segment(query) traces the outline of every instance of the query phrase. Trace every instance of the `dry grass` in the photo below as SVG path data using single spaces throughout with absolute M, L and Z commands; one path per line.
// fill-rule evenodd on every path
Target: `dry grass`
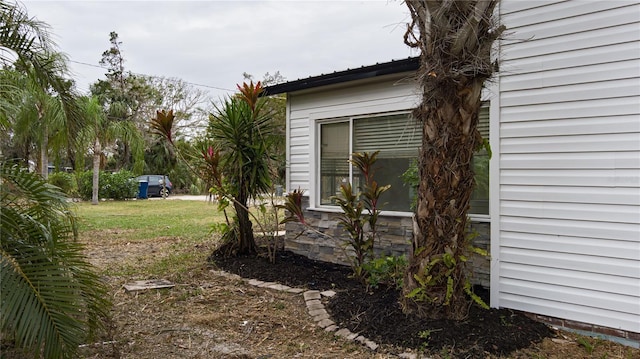
M 87 245 L 87 255 L 110 285 L 113 304 L 110 332 L 97 343 L 86 346 L 82 353 L 88 358 L 375 358 L 397 358 L 398 349 L 388 348 L 376 354 L 360 345 L 337 338 L 314 325 L 307 313 L 301 296 L 250 286 L 240 279 L 227 276 L 209 265 L 205 260 L 217 244 L 217 235 L 209 233 L 209 226 L 224 219 L 212 206 L 203 202 L 180 201 L 136 201 L 126 202 L 102 203 L 98 206 L 79 204 L 78 211 L 82 224 L 80 239 Z M 560 340 L 547 339 L 542 343 L 512 354 L 511 358 L 640 358 L 640 351 L 609 342 L 586 338 L 593 347 L 591 352 L 571 334 Z M 125 292 L 121 285 L 133 280 L 166 278 L 176 284 L 175 288 L 132 293 Z M 448 358 L 447 353 L 435 357 Z

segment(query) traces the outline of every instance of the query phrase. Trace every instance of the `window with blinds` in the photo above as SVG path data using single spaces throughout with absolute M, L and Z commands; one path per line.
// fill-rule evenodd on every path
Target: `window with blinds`
M 409 113 L 371 117 L 346 119 L 338 122 L 323 123 L 319 125 L 321 146 L 320 151 L 320 201 L 320 205 L 334 205 L 331 197 L 339 194 L 340 184 L 351 182 L 356 189 L 361 183 L 357 170 L 350 171 L 348 160 L 352 152 L 371 152 L 380 151 L 375 168 L 375 179 L 382 185 L 391 184 L 391 189 L 385 193 L 381 199 L 384 204 L 383 211 L 411 211 L 411 204 L 416 191 L 402 181 L 401 175 L 407 171 L 417 157 L 421 142 L 421 125 L 412 118 Z M 477 187 L 473 194 L 470 214 L 488 214 L 488 168 L 489 160 L 487 152 L 483 150 L 474 156 L 474 168 L 476 172 Z M 483 104 L 479 114 L 479 130 L 484 138 L 489 138 L 489 102 Z

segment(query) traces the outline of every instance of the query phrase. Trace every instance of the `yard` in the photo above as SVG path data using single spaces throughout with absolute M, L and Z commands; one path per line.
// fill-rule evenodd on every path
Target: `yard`
M 84 356 L 94 358 L 386 358 L 396 358 L 402 352 L 415 353 L 424 348 L 434 358 L 455 358 L 462 348 L 436 347 L 429 340 L 428 331 L 424 331 L 424 343 L 420 348 L 406 349 L 379 340 L 380 346 L 375 353 L 359 343 L 339 338 L 317 326 L 309 315 L 302 295 L 256 287 L 237 277 L 228 275 L 207 261 L 217 243 L 217 233 L 210 233 L 213 225 L 224 221 L 223 215 L 217 211 L 215 206 L 202 201 L 170 200 L 151 200 L 147 201 L 103 202 L 96 207 L 82 202 L 76 206 L 80 222 L 80 240 L 86 244 L 88 257 L 109 284 L 113 306 L 109 332 L 95 343 L 88 343 L 83 349 Z M 640 351 L 609 342 L 565 333 L 558 334 L 501 357 L 518 358 L 634 358 L 640 356 Z M 176 284 L 174 288 L 126 293 L 122 286 L 133 280 L 166 279 Z M 257 260 L 236 262 L 235 269 L 259 276 Z M 348 311 L 347 303 L 359 304 L 357 298 L 338 305 L 327 303 L 328 308 L 341 307 Z M 507 333 L 525 329 L 505 326 L 497 329 Z M 344 298 L 353 293 L 341 293 L 337 285 L 335 291 Z M 224 266 L 234 271 L 234 262 L 226 262 Z M 384 329 L 389 331 L 398 323 L 390 323 Z M 494 354 L 481 353 L 485 357 L 500 357 Z M 262 273 L 278 271 L 266 269 Z

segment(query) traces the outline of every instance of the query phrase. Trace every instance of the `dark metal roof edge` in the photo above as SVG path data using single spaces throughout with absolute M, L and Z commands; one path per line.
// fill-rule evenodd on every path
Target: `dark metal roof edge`
M 412 71 L 416 71 L 419 67 L 419 57 L 408 57 L 410 58 L 371 65 L 353 69 L 349 69 L 328 74 L 319 75 L 293 81 L 265 87 L 263 94 L 267 96 L 303 90 L 323 86 L 364 79 L 380 76 Z

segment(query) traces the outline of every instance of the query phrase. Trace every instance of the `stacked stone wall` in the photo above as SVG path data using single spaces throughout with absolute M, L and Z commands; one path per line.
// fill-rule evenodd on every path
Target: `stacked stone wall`
M 344 230 L 338 226 L 338 213 L 304 210 L 305 219 L 312 230 L 298 223 L 290 222 L 286 224 L 285 249 L 306 256 L 312 259 L 347 265 L 351 265 L 352 252 L 344 244 L 348 237 Z M 380 216 L 377 227 L 379 235 L 374 247 L 374 252 L 376 256 L 388 255 L 397 256 L 410 254 L 413 229 L 412 219 L 408 217 L 396 216 Z M 472 283 L 488 288 L 490 284 L 490 258 L 473 254 L 468 264 L 471 275 Z M 490 224 L 474 222 L 471 229 L 478 235 L 474 238 L 474 245 L 489 252 L 490 244 Z M 308 197 L 303 197 L 302 208 L 309 208 Z

